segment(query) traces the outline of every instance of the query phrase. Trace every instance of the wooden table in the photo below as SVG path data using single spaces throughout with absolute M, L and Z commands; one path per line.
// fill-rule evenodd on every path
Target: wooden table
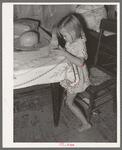
M 14 92 L 14 100 L 18 98 L 21 98 L 26 96 L 29 95 L 31 96 L 32 95 L 40 93 L 43 89 L 46 93 L 46 91 L 48 92 L 51 88 L 52 94 L 52 100 L 53 112 L 53 116 L 54 126 L 57 127 L 58 127 L 59 123 L 60 113 L 61 106 L 63 97 L 63 89 L 60 85 L 58 81 L 57 83 L 46 84 L 40 85 L 36 85 L 29 87 L 19 89 L 15 89 Z
M 14 94 L 15 98 L 31 93 L 32 95 L 32 92 L 37 92 L 37 94 L 40 88 L 41 90 L 41 85 L 43 88 L 43 86 L 48 88 L 49 85 L 51 85 L 52 93 L 53 110 L 54 124 L 57 127 L 59 123 L 60 110 L 62 98 L 63 90 L 59 83 L 65 76 L 65 69 L 67 65 L 66 60 L 65 58 L 58 58 L 55 60 L 51 60 L 50 63 L 49 63 L 44 66 L 36 67 L 31 66 L 30 68 L 22 70 L 20 70 L 20 74 L 19 75 L 19 70 L 14 72 Z M 49 59 L 51 58 L 45 58 L 45 61 Z M 33 62 L 37 65 L 37 61 Z M 40 61 L 39 63 L 41 64 Z M 40 60 L 41 62 L 41 59 Z M 43 59 L 42 60 L 43 62 Z
M 67 61 L 65 57 L 61 57 L 55 58 L 50 55 L 51 53 L 51 49 L 53 49 L 53 46 L 50 44 L 45 47 L 38 49 L 40 50 L 32 51 L 24 52 L 26 51 L 15 51 L 14 54 L 14 94 L 15 98 L 20 97 L 18 96 L 23 96 L 24 94 L 28 94 L 34 92 L 38 92 L 40 88 L 41 90 L 41 86 L 48 87 L 47 85 L 51 85 L 52 93 L 53 111 L 54 121 L 54 125 L 57 126 L 58 126 L 59 122 L 60 108 L 61 107 L 62 93 L 63 91 L 59 83 L 60 81 L 64 79 L 65 75 L 65 70 L 67 67 Z M 40 32 L 43 36 L 49 40 L 50 40 L 50 37 L 41 29 L 40 28 L 41 31 Z

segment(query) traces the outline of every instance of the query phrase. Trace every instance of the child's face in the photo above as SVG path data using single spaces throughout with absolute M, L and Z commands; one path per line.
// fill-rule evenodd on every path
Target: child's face
M 66 29 L 62 28 L 60 31 L 60 33 L 67 42 L 72 43 L 73 41 L 72 37 L 71 36 L 67 31 Z

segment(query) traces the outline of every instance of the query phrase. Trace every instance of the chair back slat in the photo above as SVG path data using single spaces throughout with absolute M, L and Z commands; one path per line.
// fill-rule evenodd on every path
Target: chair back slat
M 112 32 L 116 34 L 117 32 L 117 22 L 113 20 L 106 19 L 102 19 L 100 25 L 100 31 L 98 43 L 96 53 L 94 59 L 94 65 L 98 65 L 98 61 L 100 53 L 99 54 L 101 43 L 102 43 L 101 40 L 103 36 L 104 31 L 108 31 Z
M 102 19 L 101 22 L 100 26 L 100 30 L 104 30 L 109 31 L 115 33 L 117 33 L 117 25 L 116 21 L 104 19 Z

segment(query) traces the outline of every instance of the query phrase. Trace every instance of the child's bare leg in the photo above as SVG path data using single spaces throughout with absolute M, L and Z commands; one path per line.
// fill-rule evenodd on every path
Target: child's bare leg
M 81 111 L 74 103 L 74 99 L 76 95 L 76 93 L 71 94 L 71 93 L 67 91 L 67 97 L 66 102 L 70 109 L 76 116 L 77 117 L 80 119 L 83 124 L 79 130 L 77 131 L 81 132 L 86 130 L 90 128 L 91 128 L 91 124 L 89 123 L 88 122 L 85 117 Z

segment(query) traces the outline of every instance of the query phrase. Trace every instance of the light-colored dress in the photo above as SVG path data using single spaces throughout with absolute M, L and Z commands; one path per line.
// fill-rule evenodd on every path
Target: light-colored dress
M 85 63 L 82 67 L 79 67 L 75 65 L 68 61 L 68 66 L 65 73 L 65 78 L 64 80 L 60 82 L 61 86 L 62 86 L 71 93 L 76 93 L 83 92 L 90 84 L 89 76 L 88 71 Z M 75 42 L 71 44 L 67 42 L 65 46 L 67 51 L 77 57 L 81 57 L 85 58 L 85 60 L 87 59 L 88 55 L 87 56 L 86 43 L 85 45 L 86 40 L 80 38 L 75 41 Z

